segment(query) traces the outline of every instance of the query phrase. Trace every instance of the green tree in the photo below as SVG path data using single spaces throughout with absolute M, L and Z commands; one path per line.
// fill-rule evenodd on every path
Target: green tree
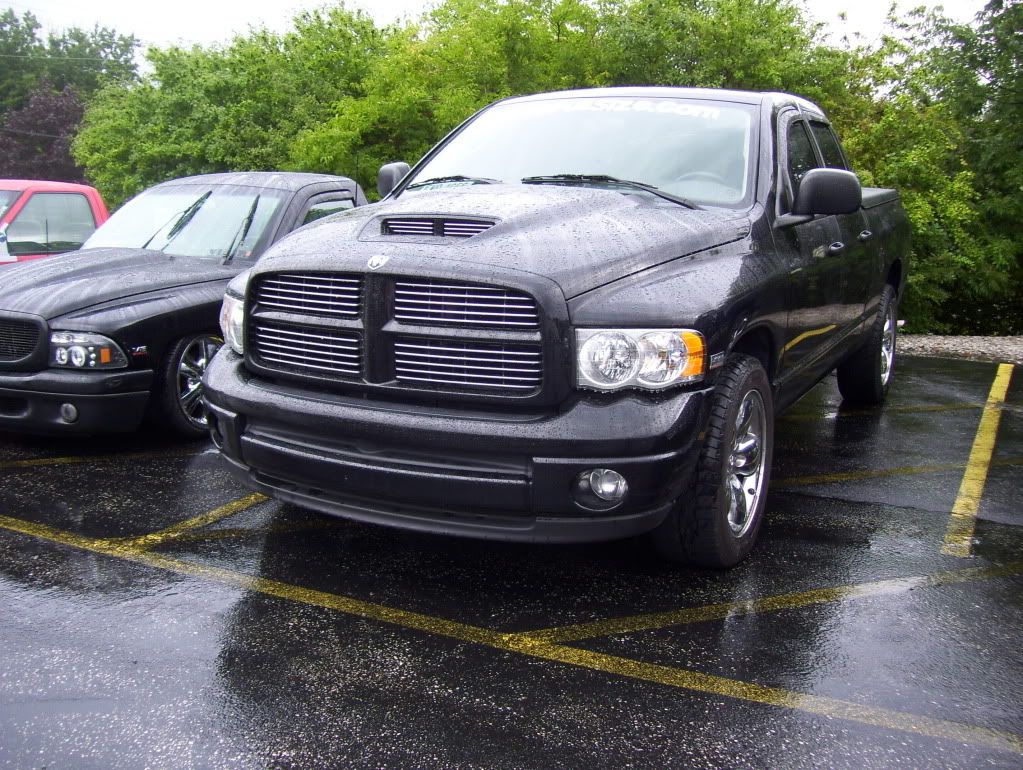
M 340 6 L 328 10 L 302 14 L 295 21 L 295 30 L 285 36 L 257 29 L 223 47 L 150 49 L 146 55 L 153 72 L 134 84 L 113 84 L 100 91 L 90 104 L 74 147 L 75 156 L 107 198 L 115 205 L 146 187 L 172 177 L 229 170 L 268 170 L 296 167 L 290 162 L 293 139 L 304 127 L 330 119 L 335 102 L 358 91 L 368 67 L 383 45 L 383 36 L 363 13 L 350 13 Z
M 31 12 L 26 12 L 19 18 L 10 8 L 0 14 L 0 113 L 25 106 L 32 91 L 45 79 L 57 94 L 69 85 L 80 95 L 90 95 L 104 83 L 113 80 L 132 80 L 136 75 L 134 56 L 139 43 L 133 36 L 122 36 L 110 29 L 97 26 L 88 31 L 73 27 L 59 34 L 50 33 L 45 40 L 40 36 L 41 24 Z

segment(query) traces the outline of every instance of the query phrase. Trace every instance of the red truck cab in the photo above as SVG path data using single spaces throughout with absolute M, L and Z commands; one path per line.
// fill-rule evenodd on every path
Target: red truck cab
M 109 218 L 108 211 L 98 191 L 90 186 L 62 182 L 2 179 L 0 183 L 0 265 L 30 260 L 78 249 L 94 230 Z

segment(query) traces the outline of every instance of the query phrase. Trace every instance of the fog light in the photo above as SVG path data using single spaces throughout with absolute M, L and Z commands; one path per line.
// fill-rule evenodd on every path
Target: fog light
M 629 488 L 626 479 L 616 471 L 608 469 L 590 469 L 583 471 L 576 476 L 573 486 L 573 495 L 576 505 L 584 510 L 596 512 L 605 512 L 616 508 L 622 504 L 628 493 Z
M 624 499 L 628 491 L 628 484 L 625 478 L 616 471 L 608 469 L 596 469 L 589 472 L 588 481 L 591 490 L 599 499 L 612 503 L 617 503 Z
M 77 421 L 79 413 L 76 407 L 72 404 L 68 403 L 63 403 L 60 408 L 60 413 L 61 417 L 65 422 L 70 423 Z

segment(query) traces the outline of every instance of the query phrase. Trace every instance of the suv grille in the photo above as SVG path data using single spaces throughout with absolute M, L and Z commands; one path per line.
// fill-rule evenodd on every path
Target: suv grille
M 356 385 L 378 389 L 459 392 L 483 397 L 540 395 L 544 388 L 544 347 L 539 305 L 532 295 L 518 289 L 424 277 L 318 272 L 256 275 L 249 287 L 246 318 L 247 357 L 261 370 L 343 388 Z
M 538 328 L 538 314 L 534 298 L 523 292 L 497 287 L 427 280 L 415 281 L 398 281 L 395 285 L 394 317 L 404 323 L 470 326 L 485 328 Z
M 280 274 L 261 277 L 255 290 L 255 299 L 266 308 L 280 311 L 339 317 L 358 317 L 361 301 L 361 280 L 358 276 L 323 274 Z
M 443 384 L 472 388 L 494 388 L 520 390 L 536 390 L 541 384 L 542 361 L 540 345 L 492 344 L 435 339 L 400 337 L 395 343 L 395 369 L 398 382 Z
M 30 322 L 7 319 L 1 319 L 0 324 L 0 361 L 14 361 L 24 358 L 34 352 L 39 340 L 40 330 L 36 324 Z

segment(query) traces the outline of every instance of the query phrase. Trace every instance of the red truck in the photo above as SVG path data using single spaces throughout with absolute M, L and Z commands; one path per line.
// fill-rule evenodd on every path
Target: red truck
M 97 227 L 107 220 L 109 213 L 99 193 L 94 187 L 63 182 L 2 179 L 0 183 L 0 265 L 25 261 L 78 249 Z

